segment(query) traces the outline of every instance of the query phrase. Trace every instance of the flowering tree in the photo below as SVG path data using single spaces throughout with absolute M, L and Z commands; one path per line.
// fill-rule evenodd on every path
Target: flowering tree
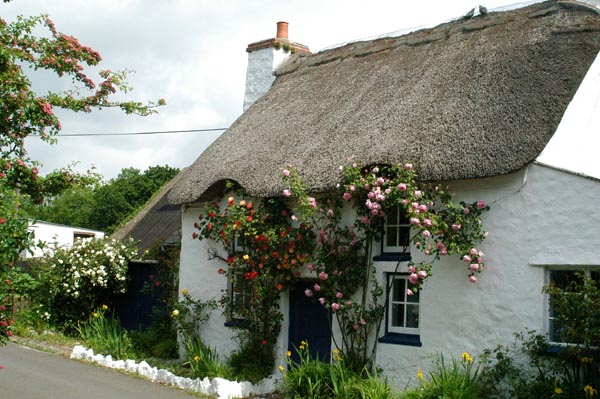
M 432 275 L 432 266 L 435 261 L 449 255 L 457 255 L 465 262 L 469 281 L 474 283 L 484 266 L 483 253 L 475 247 L 485 236 L 480 217 L 481 213 L 490 208 L 482 200 L 472 204 L 454 203 L 446 186 L 420 183 L 411 164 L 361 168 L 355 164 L 340 168 L 342 179 L 336 192 L 316 199 L 309 196 L 303 182 L 294 170 L 283 170 L 283 176 L 289 187 L 282 192 L 284 196 L 296 200 L 296 213 L 292 216 L 314 226 L 317 231 L 316 246 L 308 267 L 319 279 L 312 289 L 307 289 L 305 295 L 318 299 L 322 305 L 331 310 L 341 330 L 341 342 L 335 342 L 347 364 L 359 371 L 366 366 L 373 367 L 377 340 L 386 305 L 380 301 L 385 289 L 378 284 L 373 263 L 373 245 L 381 240 L 387 212 L 398 207 L 410 222 L 412 234 L 410 241 L 427 256 L 426 261 L 408 263 L 410 287 L 406 289 L 409 296 L 421 290 L 426 279 Z M 356 217 L 354 223 L 347 225 L 342 223 L 341 212 L 344 202 L 353 207 Z M 384 287 L 388 293 L 391 287 Z M 401 265 L 399 260 L 396 269 Z
M 27 136 L 38 135 L 46 142 L 53 143 L 62 125 L 53 110 L 59 108 L 75 111 L 89 112 L 94 108 L 116 107 L 127 113 L 146 115 L 153 113 L 155 107 L 164 104 L 164 100 L 144 104 L 132 101 L 122 102 L 111 101 L 110 96 L 119 91 L 127 92 L 129 88 L 126 83 L 127 72 L 114 72 L 107 70 L 99 72 L 101 81 L 97 84 L 85 73 L 83 64 L 95 67 L 102 59 L 98 52 L 79 43 L 77 39 L 58 31 L 51 20 L 45 15 L 27 18 L 19 17 L 11 24 L 0 18 L 0 194 L 3 204 L 0 208 L 0 274 L 14 265 L 21 251 L 29 248 L 33 244 L 27 230 L 27 221 L 18 218 L 19 197 L 26 194 L 39 201 L 77 183 L 82 183 L 83 176 L 77 175 L 66 169 L 49 174 L 43 179 L 38 177 L 40 164 L 28 158 L 24 143 Z M 50 92 L 41 96 L 34 91 L 25 66 L 31 71 L 45 70 L 54 74 L 59 78 L 69 78 L 75 87 L 65 92 Z M 0 323 L 0 345 L 5 342 L 7 327 Z M 39 28 L 46 29 L 48 35 L 36 38 L 32 31 Z M 8 207 L 7 198 L 12 199 Z M 0 303 L 4 299 L 0 293 Z

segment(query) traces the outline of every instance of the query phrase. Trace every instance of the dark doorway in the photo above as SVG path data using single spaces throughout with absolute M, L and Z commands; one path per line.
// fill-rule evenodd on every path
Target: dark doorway
M 331 315 L 318 301 L 313 298 L 308 298 L 304 293 L 306 289 L 314 287 L 314 282 L 306 281 L 300 281 L 295 288 L 290 290 L 289 313 L 290 317 L 289 332 L 289 340 L 288 349 L 292 352 L 292 361 L 300 361 L 295 348 L 299 348 L 302 341 L 307 341 L 309 352 L 312 358 L 322 360 L 326 362 L 330 362 L 331 342 L 331 332 L 330 327 Z

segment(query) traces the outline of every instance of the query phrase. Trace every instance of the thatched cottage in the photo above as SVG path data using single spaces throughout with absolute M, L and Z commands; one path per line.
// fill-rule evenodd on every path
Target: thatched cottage
M 222 264 L 206 255 L 211 242 L 192 240 L 193 225 L 202 211 L 203 201 L 218 201 L 224 194 L 224 181 L 233 179 L 255 197 L 279 195 L 283 188 L 279 174 L 282 167 L 292 163 L 314 192 L 332 191 L 339 179 L 338 168 L 350 158 L 362 165 L 413 162 L 422 179 L 447 182 L 460 201 L 486 200 L 492 207 L 483 220 L 490 235 L 481 248 L 487 254 L 486 270 L 475 285 L 464 280 L 464 265 L 456 258 L 443 260 L 419 297 L 418 323 L 406 332 L 387 317 L 381 333 L 376 361 L 390 379 L 400 384 L 414 377 L 417 367 L 426 365 L 434 352 L 455 355 L 513 341 L 512 333 L 528 328 L 552 334 L 552 322 L 542 288 L 554 275 L 580 270 L 589 272 L 600 267 L 600 163 L 597 158 L 599 117 L 600 78 L 600 16 L 597 8 L 580 2 L 550 1 L 460 19 L 400 36 L 353 43 L 310 55 L 303 46 L 271 72 L 277 52 L 271 40 L 249 46 L 249 72 L 262 70 L 252 63 L 257 59 L 265 64 L 264 92 L 225 133 L 210 146 L 184 174 L 169 194 L 170 203 L 183 205 L 180 284 L 198 298 L 219 297 L 229 282 L 216 271 Z M 297 324 L 308 307 L 293 293 L 284 295 L 281 304 L 285 317 L 277 351 L 283 363 L 289 344 L 320 326 Z M 235 347 L 224 317 L 217 311 L 204 330 L 206 342 L 225 355 Z M 380 280 L 406 277 L 406 265 L 393 277 L 395 261 L 379 256 L 376 261 Z M 421 252 L 411 251 L 414 261 Z

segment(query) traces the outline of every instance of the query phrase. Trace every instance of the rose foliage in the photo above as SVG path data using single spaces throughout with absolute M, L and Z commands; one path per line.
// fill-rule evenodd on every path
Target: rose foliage
M 341 340 L 335 342 L 347 365 L 358 370 L 374 367 L 377 339 L 385 308 L 385 291 L 391 288 L 379 286 L 373 262 L 374 245 L 381 241 L 386 213 L 398 206 L 411 223 L 411 235 L 405 253 L 411 243 L 424 254 L 423 261 L 408 263 L 410 288 L 406 292 L 411 295 L 422 289 L 424 283 L 432 274 L 432 264 L 443 256 L 456 255 L 464 263 L 469 281 L 477 283 L 477 276 L 484 268 L 483 253 L 476 247 L 486 236 L 481 223 L 481 214 L 490 207 L 481 200 L 471 204 L 452 202 L 452 196 L 444 185 L 419 182 L 411 164 L 390 166 L 385 165 L 362 168 L 354 164 L 341 168 L 341 181 L 336 192 L 312 197 L 296 171 L 290 168 L 282 171 L 284 181 L 288 187 L 283 192 L 283 199 L 266 199 L 256 206 L 245 200 L 238 202 L 231 196 L 224 211 L 214 204 L 195 226 L 200 232 L 193 232 L 193 238 L 207 238 L 220 242 L 228 256 L 219 256 L 229 266 L 218 271 L 232 279 L 242 275 L 252 290 L 250 312 L 242 315 L 252 321 L 250 331 L 262 332 L 255 336 L 273 346 L 280 330 L 282 316 L 279 306 L 280 293 L 295 283 L 300 276 L 316 279 L 313 288 L 305 291 L 306 296 L 316 299 L 328 310 L 332 312 L 341 332 Z M 355 221 L 342 220 L 343 209 L 353 209 Z

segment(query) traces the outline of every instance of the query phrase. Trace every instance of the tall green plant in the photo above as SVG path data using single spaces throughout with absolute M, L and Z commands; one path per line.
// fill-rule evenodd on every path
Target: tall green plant
M 77 330 L 82 340 L 97 353 L 109 354 L 116 359 L 126 359 L 131 353 L 131 343 L 125 329 L 121 326 L 120 322 L 113 314 L 109 315 L 106 314 L 108 307 L 104 305 L 94 311 L 86 321 L 78 323 Z

